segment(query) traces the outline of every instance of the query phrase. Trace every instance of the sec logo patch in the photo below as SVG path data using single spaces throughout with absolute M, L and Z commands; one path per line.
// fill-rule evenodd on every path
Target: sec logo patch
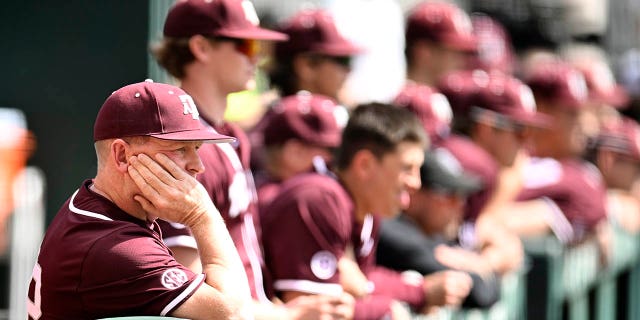
M 331 278 L 336 273 L 337 267 L 337 259 L 334 254 L 328 251 L 320 251 L 315 253 L 311 259 L 310 266 L 313 273 L 317 278 L 324 280 Z
M 186 273 L 182 270 L 176 268 L 172 268 L 165 271 L 162 276 L 161 281 L 163 286 L 169 289 L 175 289 L 181 286 L 188 281 Z

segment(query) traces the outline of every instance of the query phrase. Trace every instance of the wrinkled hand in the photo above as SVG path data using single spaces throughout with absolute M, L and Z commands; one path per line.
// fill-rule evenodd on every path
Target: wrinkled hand
M 468 274 L 458 271 L 445 270 L 424 276 L 424 287 L 426 296 L 427 308 L 434 306 L 459 306 L 470 292 L 472 285 L 472 279 Z
M 353 319 L 355 300 L 351 295 L 345 293 L 340 296 L 312 295 L 303 295 L 295 298 L 289 301 L 285 304 L 287 308 L 289 315 L 288 319 L 297 320 L 316 320 Z
M 177 165 L 164 154 L 159 153 L 154 156 L 155 161 L 145 154 L 140 154 L 129 158 L 130 165 L 128 169 L 129 174 L 142 193 L 133 196 L 146 212 L 156 217 L 190 226 L 194 225 L 201 218 L 205 216 L 210 212 L 217 212 L 217 211 L 204 187 L 193 177 Z

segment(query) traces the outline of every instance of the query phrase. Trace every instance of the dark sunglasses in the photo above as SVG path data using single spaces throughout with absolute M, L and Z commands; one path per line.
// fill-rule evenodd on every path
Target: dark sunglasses
M 310 56 L 312 57 L 311 58 L 317 61 L 328 61 L 338 65 L 346 68 L 350 68 L 351 66 L 352 57 L 350 56 L 338 56 L 326 55 L 314 54 Z

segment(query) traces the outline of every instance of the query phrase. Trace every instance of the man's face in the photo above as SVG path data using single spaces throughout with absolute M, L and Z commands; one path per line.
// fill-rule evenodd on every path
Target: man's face
M 132 156 L 140 154 L 145 154 L 155 161 L 155 156 L 160 153 L 165 155 L 188 174 L 195 178 L 197 174 L 204 172 L 204 167 L 197 152 L 203 142 L 189 141 L 180 141 L 164 140 L 151 137 L 147 139 L 127 139 L 130 141 L 128 150 L 126 152 L 127 156 L 127 160 Z M 125 182 L 125 188 L 129 190 L 131 198 L 135 195 L 141 192 L 130 177 Z M 154 221 L 157 217 L 147 215 L 147 221 Z M 140 206 L 140 212 L 145 212 L 143 211 Z
M 418 222 L 423 231 L 430 236 L 442 236 L 448 239 L 453 239 L 457 234 L 458 229 L 461 223 L 464 211 L 465 196 L 454 191 L 450 190 L 440 190 L 424 188 L 411 195 L 411 203 L 409 207 L 405 212 Z
M 505 166 L 512 166 L 518 153 L 525 146 L 526 140 L 526 131 L 524 126 L 515 123 L 511 123 L 507 126 L 494 126 L 492 131 L 491 148 L 491 153 L 500 165 Z
M 536 155 L 544 157 L 552 157 L 559 158 L 581 156 L 586 148 L 587 138 L 580 120 L 581 110 L 559 106 L 553 106 L 555 107 L 545 108 L 544 112 L 552 117 L 553 122 L 550 128 L 540 129 L 535 131 L 533 136 L 535 141 Z
M 400 210 L 408 206 L 411 193 L 419 189 L 421 185 L 420 179 L 419 170 L 424 160 L 424 150 L 421 144 L 410 142 L 402 142 L 398 146 L 395 152 L 388 153 L 377 161 L 375 170 L 372 170 L 372 176 L 370 180 L 370 189 L 364 192 L 369 193 L 370 209 L 371 213 L 375 213 L 390 217 L 398 214 Z
M 256 45 L 257 41 L 253 40 L 229 39 L 230 40 L 213 40 L 209 42 L 210 49 L 207 57 L 206 64 L 209 76 L 213 78 L 221 94 L 227 95 L 227 94 L 248 89 L 248 85 L 255 75 L 257 61 L 259 57 L 256 53 L 248 52 L 244 47 Z
M 310 84 L 312 88 L 304 88 L 315 93 L 322 94 L 332 98 L 338 100 L 340 91 L 344 84 L 351 69 L 350 68 L 351 58 L 346 56 L 342 57 L 324 56 L 311 56 L 310 61 L 311 67 L 314 73 L 313 80 Z

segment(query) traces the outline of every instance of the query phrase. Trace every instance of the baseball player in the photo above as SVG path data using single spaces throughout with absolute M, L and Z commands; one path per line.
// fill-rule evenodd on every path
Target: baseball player
M 380 229 L 380 239 L 377 252 L 377 260 L 379 264 L 397 270 L 413 270 L 425 274 L 450 269 L 462 270 L 469 273 L 473 280 L 473 285 L 469 295 L 464 299 L 463 306 L 488 308 L 499 299 L 498 278 L 487 261 L 476 252 L 462 248 L 458 240 L 461 223 L 463 222 L 464 206 L 467 195 L 481 188 L 480 180 L 466 172 L 455 156 L 447 150 L 440 147 L 425 153 L 425 161 L 420 170 L 422 187 L 411 195 L 411 203 L 398 217 L 383 222 Z
M 30 319 L 92 319 L 130 315 L 171 316 L 194 319 L 217 318 L 244 318 L 250 315 L 250 294 L 241 262 L 221 217 L 202 186 L 194 178 L 205 169 L 196 151 L 205 142 L 231 142 L 233 138 L 215 133 L 201 124 L 192 98 L 179 88 L 170 85 L 142 82 L 123 87 L 107 98 L 97 116 L 94 128 L 94 138 L 99 169 L 95 178 L 84 181 L 80 187 L 61 208 L 49 226 L 42 243 L 29 288 L 28 314 Z M 157 222 L 159 218 L 189 226 L 199 247 L 199 256 L 202 263 L 202 273 L 195 273 L 176 261 L 162 240 Z
M 311 294 L 338 295 L 347 287 L 357 298 L 354 314 L 355 319 L 379 319 L 385 315 L 398 317 L 403 313 L 396 301 L 408 302 L 416 311 L 430 305 L 457 305 L 468 292 L 471 281 L 466 274 L 447 272 L 425 277 L 409 278 L 375 265 L 375 254 L 380 216 L 394 216 L 409 201 L 409 192 L 420 187 L 418 171 L 423 159 L 427 138 L 418 120 L 409 111 L 381 103 L 357 106 L 344 130 L 335 161 L 335 177 L 314 173 L 299 175 L 285 182 L 279 194 L 262 215 L 263 234 L 266 262 L 274 277 L 274 287 L 284 301 Z M 354 258 L 364 277 L 355 277 L 352 268 L 348 276 L 340 264 L 342 257 Z
M 605 239 L 606 228 L 605 187 L 600 173 L 596 167 L 583 161 L 581 157 L 585 151 L 587 140 L 579 119 L 587 98 L 587 88 L 583 75 L 567 64 L 560 62 L 550 62 L 533 68 L 527 76 L 526 81 L 532 89 L 540 111 L 552 117 L 553 121 L 551 126 L 533 132 L 533 154 L 535 158 L 525 167 L 524 188 L 512 213 L 504 215 L 511 229 L 520 234 L 545 234 L 553 232 L 561 242 L 568 243 L 579 241 L 593 232 L 603 232 L 601 239 Z
M 263 144 L 265 157 L 264 170 L 256 173 L 256 183 L 258 187 L 258 197 L 261 210 L 277 195 L 282 182 L 298 174 L 314 170 L 322 172 L 327 170 L 327 163 L 332 161 L 332 150 L 338 146 L 342 129 L 339 125 L 334 114 L 338 106 L 334 100 L 322 95 L 310 93 L 306 91 L 301 91 L 296 94 L 282 98 L 271 107 L 260 122 L 261 146 Z
M 211 130 L 238 138 L 236 143 L 222 146 L 205 146 L 199 150 L 206 172 L 198 177 L 223 217 L 243 264 L 255 303 L 254 316 L 279 319 L 309 316 L 308 312 L 323 316 L 324 311 L 338 318 L 349 317 L 338 308 L 351 300 L 344 300 L 340 297 L 319 298 L 312 304 L 309 299 L 292 303 L 286 308 L 272 304 L 270 295 L 264 284 L 269 283 L 262 256 L 259 217 L 253 175 L 249 169 L 250 145 L 246 135 L 237 125 L 225 121 L 223 117 L 226 109 L 226 98 L 229 93 L 243 90 L 254 74 L 259 55 L 259 40 L 285 41 L 287 35 L 259 27 L 256 13 L 249 1 L 229 0 L 190 0 L 177 2 L 169 11 L 164 26 L 164 39 L 154 50 L 157 61 L 181 82 L 181 87 L 192 95 L 203 122 Z M 178 224 L 162 224 L 164 240 L 175 253 L 178 259 L 194 270 L 200 270 L 200 262 L 197 253 L 199 249 L 187 229 Z
M 449 72 L 460 70 L 465 68 L 467 64 L 467 56 L 477 50 L 477 40 L 472 31 L 472 23 L 467 13 L 453 3 L 441 1 L 422 1 L 412 8 L 407 18 L 405 30 L 405 55 L 407 63 L 407 78 L 411 81 L 435 87 L 440 79 Z
M 630 118 L 622 118 L 619 122 L 603 128 L 595 143 L 594 149 L 590 155 L 591 159 L 597 166 L 600 171 L 607 186 L 607 214 L 611 221 L 630 232 L 637 233 L 640 229 L 640 206 L 638 198 L 632 192 L 640 177 L 640 127 L 636 121 Z

